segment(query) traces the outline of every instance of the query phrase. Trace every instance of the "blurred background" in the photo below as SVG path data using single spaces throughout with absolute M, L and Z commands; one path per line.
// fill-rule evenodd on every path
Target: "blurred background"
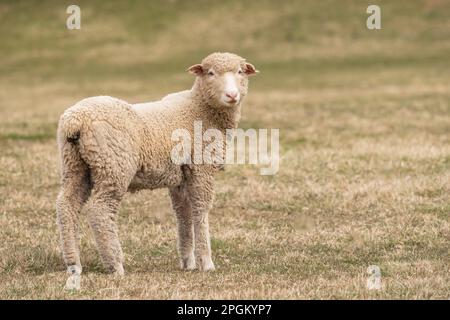
M 233 1 L 192 0 L 188 1 L 0 1 L 0 244 L 0 298 L 414 298 L 448 298 L 450 292 L 448 267 L 449 257 L 450 99 L 450 0 L 312 1 Z M 87 96 L 111 95 L 134 103 L 159 99 L 168 93 L 190 88 L 194 79 L 185 70 L 213 51 L 231 51 L 244 57 L 262 72 L 250 80 L 250 92 L 244 104 L 241 128 L 280 128 L 281 171 L 274 177 L 262 177 L 254 166 L 231 166 L 218 177 L 216 202 L 211 217 L 214 257 L 219 270 L 211 275 L 178 272 L 175 244 L 175 224 L 165 190 L 129 196 L 122 205 L 120 226 L 126 259 L 127 280 L 111 280 L 102 270 L 87 224 L 83 224 L 82 257 L 87 279 L 82 292 L 68 297 L 61 289 L 65 281 L 55 222 L 54 203 L 59 186 L 56 126 L 62 111 Z M 371 291 L 366 288 L 367 267 L 374 264 L 381 267 L 383 290 Z M 367 8 L 371 3 L 381 6 L 381 30 L 366 29 Z M 81 30 L 66 29 L 67 7 L 73 3 L 81 7 Z

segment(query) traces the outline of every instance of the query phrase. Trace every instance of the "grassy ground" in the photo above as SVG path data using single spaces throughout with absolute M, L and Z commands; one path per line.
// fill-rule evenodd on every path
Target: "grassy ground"
M 98 2 L 78 1 L 82 12 L 82 29 L 70 32 L 65 27 L 67 1 L 1 1 L 0 6 L 0 267 L 0 299 L 157 298 L 402 298 L 450 298 L 449 246 L 450 242 L 450 80 L 450 5 L 448 1 L 377 1 L 382 10 L 382 31 L 368 31 L 365 26 L 367 4 L 363 1 L 169 1 L 116 1 Z M 128 195 L 120 210 L 120 231 L 125 254 L 127 275 L 120 280 L 103 273 L 87 223 L 83 217 L 82 260 L 85 272 L 80 292 L 70 294 L 62 290 L 66 277 L 58 245 L 54 205 L 59 183 L 55 133 L 59 115 L 69 106 L 87 96 L 107 94 L 134 102 L 148 101 L 189 87 L 193 78 L 183 71 L 208 53 L 216 50 L 237 52 L 256 65 L 262 73 L 253 79 L 245 106 L 241 128 L 280 128 L 281 156 L 280 172 L 274 177 L 260 176 L 254 166 L 230 166 L 217 178 L 217 196 L 211 218 L 213 256 L 218 268 L 214 273 L 179 272 L 175 241 L 175 222 L 165 190 Z M 374 264 L 381 268 L 383 287 L 378 291 L 366 290 L 367 267 Z

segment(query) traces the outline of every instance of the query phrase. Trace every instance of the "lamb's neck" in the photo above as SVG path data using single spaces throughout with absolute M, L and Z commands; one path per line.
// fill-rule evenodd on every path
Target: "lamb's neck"
M 233 129 L 237 128 L 239 120 L 240 120 L 241 108 L 240 104 L 234 107 L 215 107 L 213 106 L 208 108 L 209 114 L 209 118 L 212 125 L 216 128 L 220 130 Z

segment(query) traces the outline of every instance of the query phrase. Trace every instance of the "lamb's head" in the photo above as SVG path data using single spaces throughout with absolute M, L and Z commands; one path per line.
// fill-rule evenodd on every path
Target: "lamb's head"
M 258 72 L 253 65 L 245 61 L 245 59 L 237 55 L 230 53 L 213 53 L 202 60 L 201 64 L 195 64 L 187 70 L 197 76 L 195 87 L 211 106 L 226 107 L 234 107 L 240 104 L 247 93 L 248 89 L 248 76 L 255 74 Z

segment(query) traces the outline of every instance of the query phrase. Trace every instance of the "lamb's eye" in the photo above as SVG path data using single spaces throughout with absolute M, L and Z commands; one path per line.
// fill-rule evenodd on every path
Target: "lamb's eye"
M 210 71 L 206 74 L 209 76 L 214 76 L 215 75 L 213 71 Z
M 242 75 L 244 73 L 242 69 L 239 69 L 238 72 L 238 74 Z

